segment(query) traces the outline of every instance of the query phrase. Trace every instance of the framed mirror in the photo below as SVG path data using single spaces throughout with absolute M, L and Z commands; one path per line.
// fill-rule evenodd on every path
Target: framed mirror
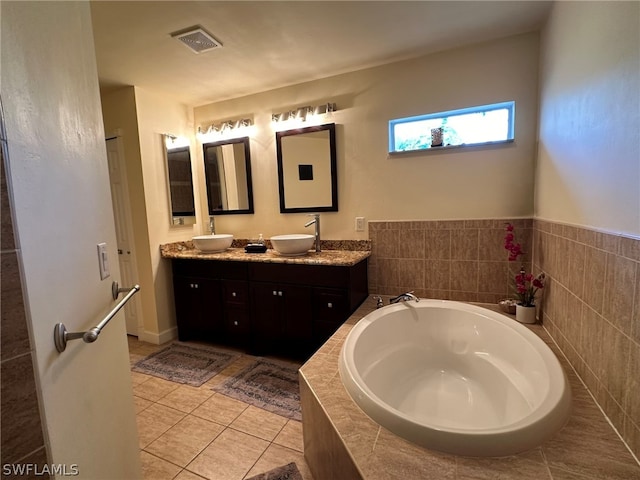
M 277 157 L 279 186 L 280 206 L 281 213 L 338 211 L 337 186 L 337 161 L 335 135 L 335 123 L 276 132 Z
M 186 140 L 182 141 L 171 135 L 164 135 L 165 156 L 166 160 L 169 193 L 171 221 L 171 225 L 191 225 L 196 223 L 196 216 L 191 163 L 190 148 Z
M 203 144 L 206 187 L 209 215 L 236 214 L 254 214 L 251 170 L 250 147 L 249 137 L 238 138 Z

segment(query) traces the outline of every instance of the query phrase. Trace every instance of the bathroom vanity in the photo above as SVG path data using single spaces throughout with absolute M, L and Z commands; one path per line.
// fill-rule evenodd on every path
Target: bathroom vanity
M 191 248 L 186 241 L 183 249 L 162 248 L 162 256 L 172 260 L 174 292 L 178 334 L 180 341 L 201 340 L 244 348 L 254 355 L 278 354 L 293 357 L 306 358 L 321 346 L 368 296 L 367 265 L 369 251 L 352 251 L 328 250 L 318 253 L 312 252 L 302 257 L 281 257 L 270 249 L 264 254 L 247 254 L 241 249 L 233 248 L 221 253 L 206 254 Z

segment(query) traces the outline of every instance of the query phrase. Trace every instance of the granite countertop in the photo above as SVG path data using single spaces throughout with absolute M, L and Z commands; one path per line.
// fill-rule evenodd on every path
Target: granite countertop
M 310 251 L 305 256 L 292 257 L 282 256 L 272 249 L 268 249 L 265 253 L 245 253 L 243 243 L 234 241 L 231 248 L 219 253 L 204 253 L 194 247 L 192 241 L 178 242 L 161 245 L 161 257 L 171 259 L 213 260 L 220 261 L 233 261 L 267 263 L 276 263 L 308 265 L 343 266 L 352 266 L 369 257 L 371 253 L 370 249 L 365 249 L 369 241 L 344 241 L 340 242 L 334 241 L 334 246 L 341 246 L 345 249 L 324 249 L 320 252 Z

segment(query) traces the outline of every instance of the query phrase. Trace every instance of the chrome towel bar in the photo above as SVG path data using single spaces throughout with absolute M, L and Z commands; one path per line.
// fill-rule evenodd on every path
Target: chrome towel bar
M 85 343 L 91 343 L 97 340 L 99 334 L 106 325 L 118 312 L 140 289 L 140 285 L 135 285 L 129 289 L 125 288 L 119 288 L 117 282 L 113 282 L 112 287 L 112 295 L 115 301 L 120 293 L 128 292 L 126 296 L 115 306 L 97 326 L 85 332 L 68 332 L 64 324 L 60 323 L 56 324 L 54 328 L 54 341 L 57 351 L 61 353 L 66 349 L 67 340 L 70 340 L 82 338 Z

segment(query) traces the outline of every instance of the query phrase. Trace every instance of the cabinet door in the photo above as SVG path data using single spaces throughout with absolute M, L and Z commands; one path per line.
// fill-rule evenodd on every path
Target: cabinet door
M 205 339 L 218 340 L 222 337 L 224 324 L 222 307 L 220 282 L 216 280 L 193 277 L 174 277 L 175 304 L 179 338 L 180 340 L 197 339 Z
M 255 342 L 260 343 L 279 339 L 282 337 L 283 327 L 281 319 L 282 313 L 282 293 L 278 285 L 266 283 L 258 283 L 256 282 L 251 284 L 251 299 L 252 331 Z
M 321 288 L 315 288 L 313 292 L 313 317 L 314 339 L 320 344 L 333 334 L 336 330 L 349 317 L 349 299 L 348 292 L 344 290 Z
M 280 287 L 282 304 L 283 339 L 295 342 L 299 341 L 304 342 L 310 341 L 313 335 L 312 324 L 312 304 L 311 287 L 287 285 Z

